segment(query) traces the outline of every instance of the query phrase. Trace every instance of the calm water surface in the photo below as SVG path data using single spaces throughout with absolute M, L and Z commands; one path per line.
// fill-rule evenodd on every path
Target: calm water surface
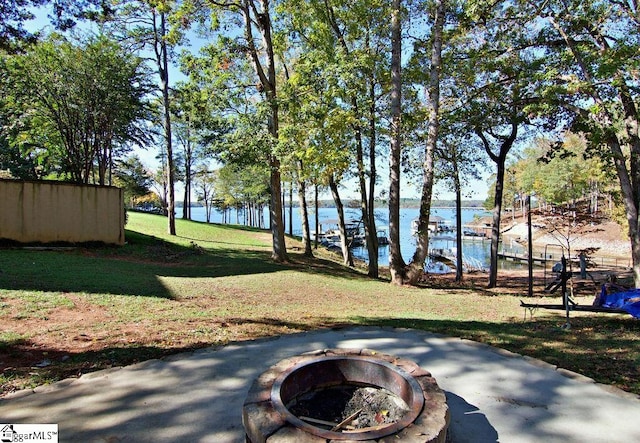
M 411 232 L 411 221 L 418 217 L 419 210 L 415 208 L 406 208 L 400 210 L 400 226 L 401 252 L 404 259 L 408 261 L 415 251 L 415 238 Z M 490 260 L 490 240 L 463 240 L 463 255 L 479 261 L 484 266 L 488 268 Z M 323 230 L 332 228 L 331 222 L 337 220 L 337 212 L 335 208 L 319 208 L 318 217 Z M 490 212 L 483 210 L 462 208 L 462 225 L 473 225 L 477 218 L 491 216 Z M 455 224 L 455 208 L 432 208 L 432 215 L 442 217 L 446 223 L 452 226 Z M 385 208 L 376 209 L 376 225 L 378 229 L 388 229 L 388 212 Z M 455 242 L 452 235 L 449 240 L 435 239 L 430 239 L 430 248 L 455 248 Z M 301 235 L 301 219 L 298 209 L 294 208 L 292 212 L 292 223 L 294 235 Z M 206 216 L 204 207 L 193 207 L 191 215 L 194 221 L 206 221 Z M 388 246 L 380 246 L 379 251 L 379 264 L 383 266 L 388 265 Z M 360 209 L 345 209 L 345 220 L 359 220 Z M 364 260 L 368 259 L 366 248 L 360 247 L 353 250 L 354 256 Z M 222 213 L 213 210 L 211 217 L 212 223 L 223 223 Z M 289 212 L 287 208 L 285 219 L 285 227 L 288 234 L 289 220 Z M 315 213 L 311 211 L 309 215 L 310 219 L 311 229 L 313 231 Z M 236 214 L 232 213 L 230 218 L 232 223 L 236 223 Z M 243 216 L 239 214 L 238 223 L 244 223 Z M 264 218 L 268 223 L 268 212 L 265 210 Z M 505 263 L 504 267 L 514 267 L 511 263 Z M 179 208 L 177 212 L 180 217 L 183 212 Z

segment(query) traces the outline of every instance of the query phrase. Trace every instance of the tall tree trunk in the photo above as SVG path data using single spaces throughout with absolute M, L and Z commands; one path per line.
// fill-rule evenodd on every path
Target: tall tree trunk
M 627 73 L 619 72 L 614 75 L 615 82 L 619 98 L 622 106 L 624 117 L 623 123 L 626 134 L 629 140 L 630 156 L 627 170 L 627 160 L 621 148 L 620 141 L 616 134 L 611 133 L 611 128 L 621 121 L 609 112 L 609 99 L 604 99 L 595 86 L 598 82 L 592 77 L 588 65 L 576 44 L 576 40 L 571 38 L 565 31 L 557 20 L 551 18 L 551 23 L 564 40 L 567 47 L 571 52 L 577 66 L 586 80 L 593 85 L 590 89 L 592 99 L 601 107 L 598 117 L 599 123 L 605 132 L 610 131 L 607 142 L 613 157 L 617 175 L 620 183 L 628 226 L 628 233 L 631 245 L 632 263 L 635 286 L 640 289 L 640 146 L 638 112 L 626 81 Z M 608 38 L 598 33 L 597 27 L 592 27 L 590 23 L 585 22 L 584 28 L 587 33 L 591 35 L 596 43 L 596 49 L 601 53 L 605 53 L 610 50 Z M 631 10 L 627 10 L 633 19 L 634 14 Z M 624 2 L 619 2 L 624 8 Z
M 503 139 L 500 148 L 498 156 L 492 151 L 489 141 L 479 129 L 475 131 L 482 141 L 486 152 L 495 163 L 497 168 L 494 201 L 492 230 L 490 252 L 490 264 L 488 288 L 495 288 L 497 284 L 498 260 L 498 248 L 500 237 L 500 228 L 502 207 L 504 184 L 506 157 L 516 139 L 518 124 L 514 121 L 511 128 L 511 134 Z
M 369 98 L 370 102 L 369 115 L 369 168 L 370 174 L 368 195 L 369 193 L 368 210 L 369 223 L 365 225 L 365 229 L 369 229 L 372 233 L 367 240 L 368 257 L 369 259 L 368 266 L 368 276 L 372 278 L 378 278 L 379 274 L 378 261 L 378 251 L 379 245 L 375 217 L 375 185 L 377 180 L 376 163 L 376 112 L 375 89 L 375 82 L 372 73 L 369 86 Z
M 428 226 L 430 215 L 432 195 L 435 171 L 434 166 L 434 158 L 438 137 L 440 122 L 439 114 L 440 106 L 440 74 L 442 63 L 442 53 L 445 0 L 435 1 L 435 23 L 433 31 L 429 85 L 429 100 L 430 108 L 427 141 L 425 151 L 425 158 L 423 168 L 423 181 L 417 238 L 417 247 L 407 271 L 407 280 L 413 284 L 422 276 L 425 261 L 428 256 L 428 237 L 429 233 Z
M 500 235 L 500 229 L 502 206 L 502 202 L 504 186 L 505 164 L 505 159 L 500 159 L 497 163 L 497 170 L 493 210 L 492 221 L 492 232 L 490 250 L 490 264 L 488 288 L 495 288 L 497 285 L 498 255 L 498 250 Z
M 405 263 L 401 255 L 400 238 L 400 186 L 401 152 L 402 148 L 401 137 L 401 89 L 402 85 L 401 74 L 401 0 L 392 0 L 391 32 L 391 101 L 390 105 L 391 117 L 391 135 L 389 176 L 389 268 L 391 275 L 391 282 L 400 285 L 404 283 L 404 273 Z
M 272 259 L 277 262 L 285 262 L 289 261 L 286 249 L 284 231 L 284 226 L 282 218 L 282 207 L 280 197 L 281 190 L 280 169 L 280 161 L 276 157 L 272 155 L 270 161 L 271 174 L 270 175 L 271 197 L 270 220 L 272 236 Z
M 630 156 L 628 173 L 626 167 L 626 163 L 619 162 L 617 159 L 622 152 L 618 148 L 614 153 L 614 160 L 621 185 L 628 225 L 628 231 L 631 244 L 632 263 L 635 287 L 640 289 L 640 144 L 638 112 L 635 102 L 631 96 L 628 86 L 620 78 L 621 84 L 619 88 L 619 95 L 624 109 L 625 129 L 629 143 Z
M 376 279 L 378 274 L 377 263 L 377 240 L 373 208 L 369 204 L 369 198 L 367 194 L 366 172 L 364 166 L 364 158 L 363 141 L 359 127 L 356 134 L 358 134 L 356 143 L 358 178 L 360 194 L 361 217 L 365 233 L 365 244 L 367 245 L 368 259 L 368 275 Z M 373 182 L 372 177 L 369 182 Z
M 377 239 L 375 229 L 375 223 L 372 224 L 373 219 L 373 208 L 369 206 L 369 200 L 367 194 L 366 173 L 364 165 L 364 153 L 362 135 L 360 125 L 357 123 L 356 134 L 356 158 L 360 196 L 361 217 L 365 232 L 365 243 L 367 247 L 369 261 L 368 262 L 368 275 L 373 277 L 377 276 Z M 358 110 L 354 98 L 354 109 Z
M 182 218 L 185 219 L 189 219 L 188 213 L 187 209 L 189 204 L 188 201 L 188 187 L 185 185 L 184 191 L 183 202 Z
M 332 174 L 329 179 L 329 184 L 338 215 L 338 221 L 341 243 L 341 248 L 343 256 L 343 264 L 352 267 L 354 266 L 353 258 L 350 250 L 348 246 L 348 242 L 345 224 L 344 208 L 340 198 L 337 184 Z
M 183 213 L 183 218 L 191 220 L 191 203 L 192 175 L 191 169 L 192 165 L 192 156 L 191 133 L 191 124 L 189 116 L 187 114 L 186 128 L 185 153 L 185 172 L 184 177 L 185 183 L 184 190 Z
M 211 219 L 212 198 L 211 197 L 205 187 L 205 189 L 203 193 L 203 198 L 205 206 L 205 209 L 206 223 L 210 223 Z
M 266 0 L 260 1 L 261 9 L 260 12 L 254 0 L 242 0 L 240 7 L 244 20 L 244 29 L 245 39 L 248 46 L 248 52 L 260 84 L 265 94 L 271 112 L 268 124 L 270 134 L 276 142 L 279 137 L 279 126 L 276 79 L 275 59 L 272 36 L 270 9 L 270 2 Z M 280 159 L 273 152 L 268 155 L 268 165 L 270 169 L 270 227 L 272 235 L 272 259 L 277 262 L 288 262 L 286 249 L 281 197 L 282 193 L 280 165 Z M 264 50 L 256 48 L 253 36 L 253 30 L 256 25 L 260 29 Z M 251 16 L 254 11 L 256 16 Z
M 301 160 L 297 162 L 299 172 L 297 181 L 298 187 L 297 192 L 300 209 L 300 213 L 302 224 L 302 238 L 305 257 L 313 257 L 311 244 L 308 211 L 306 197 L 306 182 L 299 177 L 302 177 L 303 164 Z
M 455 280 L 459 282 L 463 280 L 463 264 L 462 223 L 462 215 L 461 211 L 462 207 L 461 200 L 461 186 L 457 158 L 454 151 L 452 160 L 454 185 L 456 197 L 456 235 L 456 276 Z
M 190 125 L 187 117 L 187 131 L 185 145 L 185 173 L 184 177 L 185 183 L 184 189 L 183 210 L 183 219 L 191 219 L 191 156 Z
M 167 162 L 167 168 L 166 172 L 168 193 L 167 198 L 168 232 L 171 235 L 176 235 L 175 216 L 175 165 L 173 153 L 172 142 L 170 108 L 169 83 L 168 58 L 168 50 L 165 38 L 167 34 L 166 25 L 166 17 L 164 12 L 158 12 L 160 22 L 159 29 L 154 29 L 155 47 L 156 60 L 158 67 L 163 106 L 163 125 L 165 138 Z M 154 28 L 156 23 L 154 14 Z
M 319 213 L 319 205 L 318 200 L 319 192 L 317 183 L 314 183 L 314 207 L 315 213 L 314 217 L 315 229 L 314 249 L 318 248 L 319 237 L 321 233 L 320 234 Z
M 363 131 L 360 121 L 362 115 L 356 94 L 351 92 L 350 99 L 355 121 L 352 126 L 354 131 L 356 151 L 356 161 L 362 219 L 365 231 L 365 241 L 367 245 L 368 257 L 368 275 L 376 278 L 378 274 L 377 263 L 377 240 L 374 214 L 374 209 L 369 203 L 369 197 L 367 196 L 366 173 L 364 165 L 364 152 L 362 135 Z M 344 36 L 344 32 L 338 23 L 335 16 L 333 8 L 328 2 L 324 2 L 327 10 L 327 17 L 330 25 L 346 55 L 350 55 L 350 50 Z
M 631 245 L 632 265 L 634 276 L 635 287 L 640 289 L 640 202 L 637 197 L 640 195 L 640 190 L 637 189 L 640 184 L 636 183 L 632 180 L 633 174 L 627 170 L 627 162 L 618 139 L 614 134 L 608 138 L 608 145 L 613 155 L 614 163 L 621 188 L 628 228 L 628 234 Z
M 497 167 L 493 214 L 493 220 L 490 253 L 490 264 L 488 288 L 495 288 L 497 284 L 498 260 L 498 248 L 500 237 L 500 228 L 503 196 L 506 158 L 517 137 L 519 117 L 516 111 L 511 118 L 511 131 L 508 136 L 500 137 L 501 141 L 498 154 L 497 155 L 492 151 L 490 142 L 482 131 L 477 127 L 476 132 L 482 142 L 485 150 Z M 513 96 L 518 96 L 516 91 Z
M 423 166 L 423 182 L 419 215 L 416 250 L 410 263 L 406 265 L 400 255 L 399 245 L 392 244 L 399 241 L 399 233 L 397 232 L 390 236 L 390 267 L 393 284 L 415 284 L 424 272 L 424 264 L 428 254 L 428 224 L 431 206 L 432 191 L 434 180 L 434 154 L 438 138 L 439 122 L 440 81 L 442 42 L 442 34 L 444 22 L 445 1 L 435 1 L 435 23 L 433 30 L 430 76 L 429 85 L 429 97 L 431 108 L 429 123 L 428 137 L 425 149 L 425 158 Z M 392 94 L 391 99 L 392 121 L 392 139 L 390 172 L 390 234 L 393 229 L 399 231 L 399 197 L 400 175 L 400 132 L 401 98 L 400 94 L 401 82 L 400 70 L 401 62 L 401 36 L 399 18 L 400 0 L 394 0 L 392 8 L 394 12 L 392 19 L 392 58 L 391 62 L 392 78 Z M 391 224 L 393 218 L 395 229 Z
M 293 235 L 293 188 L 294 184 L 292 180 L 290 183 L 289 196 L 289 224 L 288 222 L 289 228 L 289 235 Z

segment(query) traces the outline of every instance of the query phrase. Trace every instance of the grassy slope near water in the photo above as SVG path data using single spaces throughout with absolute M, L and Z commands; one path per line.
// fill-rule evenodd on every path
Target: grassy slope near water
M 480 341 L 546 361 L 640 395 L 640 323 L 627 316 L 573 315 L 571 330 L 561 329 L 565 319 L 560 314 L 541 312 L 524 322 L 518 296 L 477 288 L 453 287 L 395 287 L 386 280 L 370 280 L 360 271 L 343 268 L 330 254 L 317 252 L 322 258 L 305 259 L 296 248 L 296 240 L 288 240 L 292 264 L 274 264 L 270 259 L 271 234 L 258 230 L 177 220 L 178 237 L 167 236 L 165 217 L 130 212 L 127 227 L 127 246 L 62 250 L 0 249 L 0 366 L 2 394 L 104 368 L 126 364 L 201 347 L 320 328 L 353 325 L 409 327 Z

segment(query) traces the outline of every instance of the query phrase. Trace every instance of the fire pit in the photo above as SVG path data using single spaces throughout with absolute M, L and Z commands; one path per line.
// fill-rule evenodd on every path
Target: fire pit
M 243 421 L 247 442 L 294 442 L 322 443 L 341 440 L 378 442 L 388 440 L 420 443 L 445 441 L 449 418 L 445 396 L 431 375 L 412 361 L 368 350 L 336 349 L 313 352 L 289 358 L 281 361 L 262 374 L 254 382 L 243 405 Z

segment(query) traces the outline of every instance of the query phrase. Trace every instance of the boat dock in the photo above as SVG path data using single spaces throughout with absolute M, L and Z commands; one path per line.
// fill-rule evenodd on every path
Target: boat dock
M 457 252 L 451 249 L 436 248 L 436 249 L 429 249 L 429 258 L 434 261 L 443 263 L 450 267 L 455 269 L 456 267 Z M 463 265 L 463 269 L 465 272 L 484 271 L 485 269 L 481 262 L 477 259 L 473 257 L 468 257 L 463 254 L 462 257 Z
M 593 255 L 587 258 L 588 266 L 592 268 L 631 268 L 632 264 L 630 258 L 612 257 Z M 498 259 L 516 262 L 528 262 L 528 255 L 523 253 L 508 252 L 504 251 L 498 251 Z M 545 257 L 543 253 L 540 253 L 537 257 L 534 252 L 532 261 L 536 264 L 545 265 L 550 262 L 554 264 L 558 263 L 562 254 L 549 254 Z M 580 261 L 579 257 L 566 258 L 575 265 L 579 265 Z
M 521 253 L 510 252 L 502 251 L 497 254 L 499 260 L 511 261 L 516 262 L 528 262 L 529 258 L 527 254 Z M 557 262 L 558 258 L 553 259 L 553 256 L 548 257 L 540 256 L 538 257 L 534 255 L 531 262 L 545 265 L 548 262 Z

